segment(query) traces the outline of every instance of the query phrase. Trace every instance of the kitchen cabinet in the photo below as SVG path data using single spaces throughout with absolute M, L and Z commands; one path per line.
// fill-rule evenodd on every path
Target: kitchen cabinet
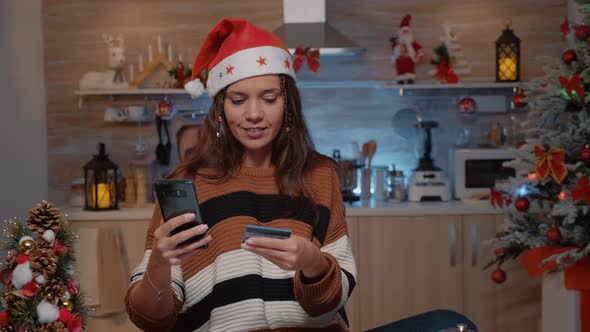
M 352 238 L 358 242 L 356 252 L 359 281 L 353 301 L 349 315 L 358 320 L 352 320 L 351 331 L 363 331 L 390 323 L 400 319 L 434 309 L 447 309 L 461 312 L 474 321 L 480 332 L 503 331 L 535 331 L 536 322 L 541 315 L 540 284 L 535 280 L 529 279 L 523 269 L 515 262 L 506 265 L 509 280 L 500 286 L 490 280 L 490 270 L 481 270 L 493 253 L 490 248 L 482 244 L 483 240 L 491 238 L 502 219 L 503 215 L 431 215 L 427 216 L 384 216 L 360 217 L 356 220 L 349 220 L 350 232 L 356 232 Z

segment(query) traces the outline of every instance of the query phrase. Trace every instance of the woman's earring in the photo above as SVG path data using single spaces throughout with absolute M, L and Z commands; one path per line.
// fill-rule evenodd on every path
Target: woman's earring
M 221 116 L 218 116 L 217 126 L 215 127 L 217 127 L 216 136 L 218 138 L 220 138 L 221 134 L 220 133 L 221 124 L 223 120 Z

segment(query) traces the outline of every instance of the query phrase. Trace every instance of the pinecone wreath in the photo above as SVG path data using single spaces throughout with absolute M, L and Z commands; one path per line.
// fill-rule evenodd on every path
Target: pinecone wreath
M 18 263 L 17 264 L 18 253 L 14 250 L 9 250 L 7 253 L 6 259 L 5 268 L 10 270 L 11 272 L 16 267 Z
M 38 237 L 34 240 L 36 244 L 36 248 L 41 249 L 52 249 L 52 243 L 49 242 L 42 237 Z
M 57 278 L 53 278 L 48 280 L 47 280 L 42 284 L 38 290 L 39 294 L 47 301 L 55 305 L 57 304 L 59 299 L 65 295 L 67 291 L 67 287 L 65 283 L 61 279 Z
M 62 220 L 62 216 L 60 210 L 52 205 L 52 204 L 45 201 L 41 203 L 37 204 L 37 206 L 29 211 L 29 216 L 27 220 L 28 224 L 27 226 L 30 231 L 35 232 L 41 235 L 47 230 L 52 230 L 55 232 L 60 229 L 60 224 Z
M 64 323 L 58 320 L 53 322 L 45 324 L 44 326 L 35 329 L 35 332 L 68 332 L 68 330 Z
M 47 279 L 49 277 L 55 274 L 57 267 L 57 259 L 55 255 L 51 249 L 37 249 L 31 254 L 30 259 L 30 267 L 32 271 L 35 276 L 42 275 Z
M 10 308 L 14 303 L 16 301 L 20 299 L 20 297 L 19 297 L 13 293 L 17 289 L 11 284 L 13 283 L 7 283 L 9 284 L 5 285 L 3 298 L 2 300 L 2 304 L 4 308 Z

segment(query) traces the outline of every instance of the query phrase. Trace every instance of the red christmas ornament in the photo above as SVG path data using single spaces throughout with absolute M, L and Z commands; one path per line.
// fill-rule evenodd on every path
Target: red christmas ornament
M 590 164 L 590 145 L 586 144 L 582 150 L 580 151 L 579 156 L 580 160 L 584 162 L 586 165 Z
M 530 203 L 528 199 L 524 197 L 519 197 L 515 202 L 515 204 L 514 205 L 517 210 L 521 212 L 527 212 L 530 206 Z
M 6 310 L 2 310 L 4 311 L 0 311 L 0 327 L 7 327 L 9 323 L 9 312 Z
M 172 111 L 172 105 L 170 101 L 165 97 L 159 104 L 158 111 L 158 116 L 163 117 L 167 117 L 171 115 Z
M 590 35 L 590 27 L 589 27 L 585 25 L 580 25 L 575 28 L 575 38 L 581 41 L 586 40 Z
M 464 114 L 471 114 L 475 112 L 477 107 L 476 103 L 474 99 L 470 97 L 463 97 L 459 102 L 459 111 Z
M 499 248 L 494 251 L 495 255 L 499 256 L 505 253 L 505 248 Z
M 513 105 L 517 108 L 524 108 L 528 104 L 526 101 L 526 97 L 525 95 L 521 90 L 514 95 L 512 99 Z
M 569 49 L 562 53 L 562 58 L 563 62 L 567 65 L 569 65 L 578 58 L 574 50 Z
M 553 227 L 547 231 L 546 236 L 547 240 L 552 243 L 555 244 L 559 244 L 561 241 L 561 234 L 558 228 L 557 227 Z
M 498 284 L 501 284 L 505 282 L 506 278 L 506 272 L 500 268 L 498 268 L 492 272 L 491 277 L 494 282 Z

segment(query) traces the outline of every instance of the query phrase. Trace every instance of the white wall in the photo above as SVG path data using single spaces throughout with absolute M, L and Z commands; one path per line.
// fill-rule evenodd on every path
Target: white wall
M 0 221 L 10 217 L 26 217 L 27 211 L 37 202 L 48 197 L 47 156 L 46 103 L 45 94 L 42 21 L 42 0 L 0 0 Z

